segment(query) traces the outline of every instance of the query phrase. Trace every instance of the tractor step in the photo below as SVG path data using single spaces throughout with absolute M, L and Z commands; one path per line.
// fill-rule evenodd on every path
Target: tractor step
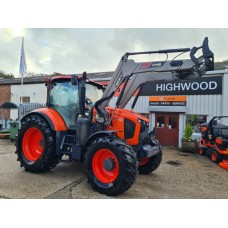
M 70 163 L 72 161 L 71 156 L 69 156 L 68 154 L 68 159 L 61 159 L 60 162 L 65 163 Z M 63 155 L 67 156 L 66 154 Z
M 65 135 L 63 138 L 63 139 L 60 149 L 62 155 L 67 155 L 69 158 L 69 160 L 60 160 L 63 162 L 69 162 L 73 159 L 71 158 L 72 156 L 72 148 L 75 143 L 75 137 L 76 139 L 75 135 Z
M 65 143 L 62 145 L 67 146 L 68 145 L 72 145 L 72 143 Z
M 82 150 L 81 145 L 76 145 L 75 141 L 76 137 L 75 135 L 65 135 L 63 138 L 60 149 L 61 156 L 63 157 L 65 155 L 69 157 L 69 159 L 65 160 L 66 159 L 62 159 L 61 162 L 69 163 L 70 162 L 73 160 L 77 160 L 80 161 L 81 159 Z

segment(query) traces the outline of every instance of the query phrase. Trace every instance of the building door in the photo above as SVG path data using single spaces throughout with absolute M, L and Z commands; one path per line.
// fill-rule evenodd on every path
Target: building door
M 179 114 L 173 113 L 156 113 L 155 116 L 156 136 L 162 146 L 172 146 L 176 147 L 178 146 L 178 142 L 179 124 Z

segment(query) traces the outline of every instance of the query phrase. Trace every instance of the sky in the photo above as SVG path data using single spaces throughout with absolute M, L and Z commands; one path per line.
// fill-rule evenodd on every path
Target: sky
M 63 28 L 42 29 L 38 28 L 31 29 L 15 28 L 5 28 L 0 30 L 0 71 L 7 73 L 12 73 L 15 77 L 19 77 L 19 66 L 22 38 L 24 36 L 24 44 L 27 67 L 27 71 L 36 73 L 49 74 L 56 72 L 67 74 L 74 73 L 81 73 L 85 71 L 89 73 L 96 72 L 114 71 L 121 57 L 125 52 L 157 50 L 163 49 L 192 47 L 202 45 L 203 38 L 207 36 L 209 39 L 209 45 L 215 56 L 215 61 L 220 61 L 228 59 L 228 29 L 194 29 L 188 28 L 184 29 L 146 28 L 131 28 L 127 29 L 121 28 L 117 29 L 113 28 L 108 29 L 102 28 L 98 29 L 94 28 L 79 28 L 75 29 Z M 145 56 L 141 59 L 136 59 L 136 61 L 151 61 L 161 59 L 165 56 Z

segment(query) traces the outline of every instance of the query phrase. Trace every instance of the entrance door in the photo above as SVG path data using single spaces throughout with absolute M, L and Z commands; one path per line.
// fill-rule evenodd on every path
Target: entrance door
M 156 139 L 158 139 L 161 145 L 164 146 L 172 146 L 176 147 L 178 146 L 178 142 L 179 124 L 179 114 L 173 113 L 156 113 L 155 117 L 156 135 Z

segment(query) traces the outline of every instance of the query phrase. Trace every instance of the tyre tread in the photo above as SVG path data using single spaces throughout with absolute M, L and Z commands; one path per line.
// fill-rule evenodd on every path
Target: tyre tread
M 160 166 L 162 159 L 162 152 L 161 150 L 158 154 L 150 158 L 148 162 L 144 165 L 143 166 L 139 166 L 139 174 L 148 174 L 154 171 Z
M 55 133 L 50 127 L 46 120 L 42 117 L 38 115 L 33 114 L 27 117 L 26 117 L 24 121 L 22 121 L 22 125 L 17 138 L 16 145 L 16 151 L 21 167 L 23 167 L 27 171 L 36 173 L 40 172 L 49 171 L 49 170 L 54 168 L 59 162 L 59 160 L 55 150 Z M 26 160 L 23 154 L 22 147 L 22 143 L 23 137 L 26 131 L 27 130 L 34 126 L 35 126 L 44 133 L 45 143 L 45 150 L 40 158 L 35 162 L 31 164 L 31 163 Z
M 113 136 L 107 136 L 109 137 L 99 138 L 92 143 L 87 149 L 85 158 L 86 174 L 89 183 L 91 184 L 92 188 L 102 194 L 105 194 L 111 196 L 115 196 L 121 194 L 126 191 L 131 187 L 135 180 L 137 175 L 138 161 L 137 163 L 136 155 L 132 148 L 123 141 Z M 122 153 L 123 163 L 125 168 L 124 171 L 124 176 L 119 177 L 113 182 L 113 186 L 109 188 L 102 188 L 101 186 L 97 185 L 95 181 L 94 180 L 94 175 L 91 169 L 89 164 L 91 161 L 95 149 L 99 144 L 102 145 L 106 144 L 110 147 L 115 148 L 120 152 Z

